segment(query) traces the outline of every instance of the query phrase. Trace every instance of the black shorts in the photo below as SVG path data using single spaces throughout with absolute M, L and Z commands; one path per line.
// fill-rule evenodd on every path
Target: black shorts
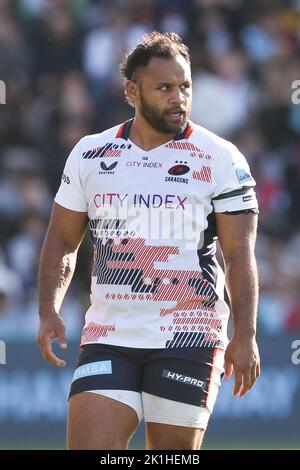
M 101 394 L 113 397 L 112 391 L 134 392 L 135 397 L 149 395 L 196 407 L 206 408 L 211 413 L 217 394 L 223 372 L 224 351 L 216 348 L 185 348 L 163 349 L 150 349 L 130 348 L 104 344 L 88 344 L 82 346 L 70 392 L 70 397 L 81 392 L 92 391 L 97 391 Z M 132 407 L 140 414 L 133 403 Z M 116 397 L 120 398 L 120 394 L 116 392 Z

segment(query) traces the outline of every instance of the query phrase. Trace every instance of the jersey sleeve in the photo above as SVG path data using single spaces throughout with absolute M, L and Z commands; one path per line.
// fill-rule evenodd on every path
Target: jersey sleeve
M 55 202 L 68 209 L 80 212 L 87 212 L 87 204 L 84 195 L 81 181 L 80 172 L 81 144 L 80 140 L 75 146 L 69 155 L 66 162 L 62 176 L 60 186 L 54 198 Z
M 226 151 L 220 160 L 215 171 L 216 188 L 212 200 L 215 212 L 219 213 L 241 211 L 251 209 L 258 213 L 258 204 L 254 188 L 256 184 L 254 179 L 251 174 L 248 164 L 243 154 L 232 144 Z

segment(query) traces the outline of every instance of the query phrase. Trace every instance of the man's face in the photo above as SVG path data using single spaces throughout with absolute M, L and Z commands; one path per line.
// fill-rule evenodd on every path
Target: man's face
M 175 59 L 170 59 L 152 57 L 149 62 L 146 68 L 141 70 L 137 82 L 137 94 L 135 102 L 136 111 L 140 113 L 149 124 L 156 130 L 162 133 L 176 133 L 182 131 L 186 126 L 191 109 L 192 94 L 191 83 L 191 71 L 190 66 L 182 56 L 178 55 Z

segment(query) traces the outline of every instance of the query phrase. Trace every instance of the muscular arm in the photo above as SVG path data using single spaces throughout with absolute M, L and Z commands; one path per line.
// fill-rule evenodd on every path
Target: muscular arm
M 57 358 L 52 351 L 51 341 L 57 337 L 62 348 L 66 347 L 65 332 L 65 327 L 62 319 L 59 314 L 61 305 L 72 278 L 75 268 L 78 249 L 85 233 L 88 218 L 86 213 L 73 211 L 67 209 L 55 203 L 54 203 L 49 226 L 45 239 L 40 259 L 39 274 L 39 304 L 40 326 L 38 342 L 45 360 L 53 363 L 59 366 L 64 366 L 65 362 Z
M 259 375 L 259 356 L 255 338 L 258 296 L 258 278 L 254 250 L 256 238 L 257 222 L 257 215 L 252 213 L 235 215 L 217 213 L 216 216 L 217 228 L 220 245 L 224 258 L 226 273 L 226 284 L 231 303 L 234 332 L 225 354 L 225 378 L 229 378 L 233 370 L 235 374 L 235 383 L 233 394 L 241 397 L 250 390 Z

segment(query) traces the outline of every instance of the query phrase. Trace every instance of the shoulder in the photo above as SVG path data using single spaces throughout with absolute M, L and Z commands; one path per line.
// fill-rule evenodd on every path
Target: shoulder
M 213 160 L 226 159 L 232 160 L 233 159 L 235 160 L 243 157 L 241 153 L 233 143 L 223 138 L 203 127 L 195 123 L 191 123 L 193 131 L 190 137 L 190 142 L 194 144 L 198 148 L 205 153 L 210 154 Z
M 97 147 L 101 147 L 109 143 L 113 143 L 117 136 L 118 131 L 121 125 L 121 123 L 111 128 L 105 130 L 100 133 L 93 134 L 82 137 L 78 143 L 80 147 L 82 152 L 87 152 L 85 151 L 96 149 Z

